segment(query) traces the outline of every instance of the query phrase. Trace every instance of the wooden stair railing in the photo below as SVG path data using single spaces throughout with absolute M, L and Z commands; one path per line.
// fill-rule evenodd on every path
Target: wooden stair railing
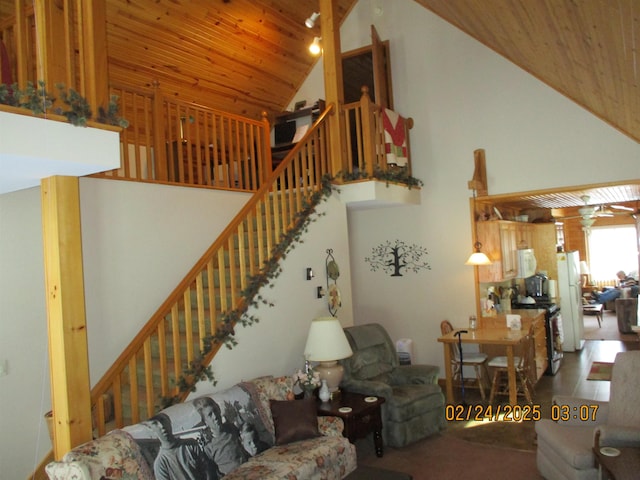
M 278 261 L 283 253 L 279 247 L 290 232 L 298 226 L 303 213 L 309 213 L 309 200 L 326 187 L 325 176 L 328 172 L 327 145 L 329 141 L 325 118 L 334 107 L 330 106 L 249 201 L 190 271 L 91 391 L 95 433 L 102 436 L 109 428 L 117 428 L 149 418 L 159 409 L 163 398 L 172 397 L 177 401 L 183 401 L 190 391 L 181 391 L 178 385 L 185 370 L 192 363 L 208 365 L 243 314 L 255 301 L 253 297 L 261 285 L 270 281 L 269 266 Z
M 140 181 L 163 182 L 256 191 L 272 170 L 272 162 L 269 154 L 270 128 L 265 114 L 262 120 L 254 120 L 202 106 L 178 101 L 170 96 L 162 95 L 157 85 L 153 92 L 112 87 L 111 93 L 118 96 L 121 114 L 131 125 L 121 133 L 122 160 L 120 169 L 93 175 L 101 177 L 123 178 Z M 363 87 L 361 100 L 342 106 L 345 123 L 346 156 L 341 160 L 341 172 L 331 172 L 335 177 L 340 173 L 344 182 L 374 178 L 381 172 L 389 179 L 391 172 L 411 175 L 410 132 L 414 121 L 410 118 L 405 119 L 404 126 L 408 161 L 406 167 L 397 167 L 387 162 L 384 124 L 382 109 L 371 101 L 367 87 Z
M 130 125 L 121 132 L 121 165 L 119 169 L 92 175 L 98 177 L 129 179 L 140 181 L 175 183 L 256 191 L 273 170 L 269 153 L 270 128 L 265 114 L 261 120 L 255 120 L 200 105 L 180 101 L 161 92 L 157 82 L 153 91 L 112 86 L 110 92 L 118 98 L 120 116 L 126 119 Z
M 395 167 L 387 163 L 384 126 L 381 107 L 373 103 L 369 95 L 369 88 L 365 86 L 362 89 L 362 95 L 359 101 L 344 105 L 342 109 L 345 117 L 345 133 L 347 157 L 343 164 L 343 176 L 345 180 L 361 178 L 374 178 L 376 172 L 385 172 Z M 410 135 L 410 130 L 413 126 L 413 119 L 407 118 L 404 124 L 404 136 L 407 146 L 407 159 L 406 174 L 411 176 Z

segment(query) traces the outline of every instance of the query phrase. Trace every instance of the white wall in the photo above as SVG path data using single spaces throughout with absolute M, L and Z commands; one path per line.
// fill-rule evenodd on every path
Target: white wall
M 40 191 L 38 187 L 0 195 L 0 359 L 8 368 L 8 375 L 0 378 L 0 470 L 4 479 L 25 479 L 51 447 L 42 415 L 50 409 L 46 312 L 45 302 Z
M 496 194 L 640 178 L 640 148 L 637 144 L 569 100 L 414 2 L 391 0 L 360 0 L 341 28 L 342 51 L 370 44 L 370 25 L 374 24 L 381 38 L 390 42 L 395 110 L 414 119 L 411 146 L 414 175 L 425 182 L 420 206 L 349 212 L 355 324 L 380 321 L 394 338 L 413 337 L 417 360 L 443 366 L 442 346 L 437 343 L 440 320 L 447 318 L 455 325 L 466 325 L 468 315 L 474 311 L 473 270 L 463 264 L 472 249 L 467 182 L 474 175 L 473 151 L 482 147 L 486 151 L 489 194 Z M 376 245 L 395 238 L 426 247 L 432 270 L 393 278 L 370 270 L 364 259 Z M 319 63 L 293 100 L 322 96 L 322 74 Z M 382 15 L 376 15 L 376 8 L 382 8 Z
M 167 297 L 217 236 L 242 207 L 250 197 L 248 193 L 216 191 L 204 189 L 85 178 L 81 180 L 81 204 L 85 284 L 89 347 L 92 359 L 90 371 L 92 382 L 96 382 L 122 351 L 122 346 L 127 344 Z
M 317 209 L 321 215 L 310 226 L 308 232 L 303 235 L 302 240 L 287 256 L 282 265 L 284 270 L 273 283 L 273 287 L 264 289 L 263 296 L 274 301 L 274 307 L 260 306 L 257 310 L 251 309 L 249 313 L 259 317 L 259 323 L 246 328 L 238 327 L 236 333 L 239 343 L 233 350 L 221 349 L 212 364 L 218 383 L 215 388 L 208 384 L 201 382 L 193 395 L 199 395 L 231 386 L 242 379 L 246 380 L 263 375 L 288 375 L 304 365 L 303 351 L 311 320 L 319 316 L 329 316 L 326 299 L 316 299 L 316 286 L 327 287 L 326 265 L 327 249 L 332 249 L 334 258 L 341 270 L 337 283 L 341 293 L 342 306 L 336 314 L 344 327 L 353 325 L 350 261 L 348 247 L 346 208 L 334 194 Z M 316 276 L 310 281 L 305 280 L 306 267 L 311 267 Z
M 217 191 L 84 178 L 80 182 L 84 269 L 91 382 L 95 383 L 220 232 L 250 197 L 245 193 Z M 42 415 L 50 409 L 50 398 L 41 223 L 40 188 L 0 195 L 0 361 L 7 361 L 10 375 L 0 378 L 0 467 L 4 478 L 27 478 L 51 447 Z M 310 321 L 317 316 L 328 314 L 325 299 L 315 299 L 316 285 L 326 285 L 325 264 L 326 248 L 332 248 L 337 261 L 344 267 L 338 282 L 342 290 L 343 306 L 338 315 L 345 327 L 353 324 L 350 284 L 346 208 L 334 197 L 319 206 L 320 215 L 303 236 L 302 242 L 288 254 L 273 288 L 265 288 L 263 295 L 274 303 L 274 307 L 262 306 L 252 313 L 261 321 L 250 328 L 237 327 L 238 346 L 232 350 L 223 348 L 212 366 L 219 385 L 200 384 L 195 395 L 227 387 L 241 380 L 267 374 L 289 374 L 303 365 L 302 353 Z M 304 275 L 306 266 L 314 268 L 316 278 L 306 282 Z

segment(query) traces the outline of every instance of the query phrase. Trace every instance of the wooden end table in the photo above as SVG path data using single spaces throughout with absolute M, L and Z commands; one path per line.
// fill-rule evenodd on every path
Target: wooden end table
M 343 434 L 352 444 L 357 439 L 365 437 L 372 432 L 374 441 L 375 452 L 378 457 L 383 457 L 383 452 L 381 406 L 386 400 L 382 397 L 375 397 L 376 399 L 370 402 L 365 401 L 365 398 L 372 398 L 365 395 L 343 391 L 333 399 L 327 402 L 318 402 L 317 412 L 321 416 L 335 416 L 341 418 L 344 423 L 344 429 Z M 348 407 L 351 411 L 346 411 Z
M 616 447 L 621 453 L 617 456 L 608 456 L 602 453 L 599 448 L 594 446 L 593 451 L 599 471 L 599 479 L 608 478 L 618 480 L 624 480 L 637 479 L 640 468 L 640 448 L 630 447 Z M 603 471 L 607 472 L 609 476 L 603 476 Z
M 596 315 L 599 327 L 601 328 L 603 305 L 601 304 L 591 304 L 587 305 L 583 305 L 583 315 Z

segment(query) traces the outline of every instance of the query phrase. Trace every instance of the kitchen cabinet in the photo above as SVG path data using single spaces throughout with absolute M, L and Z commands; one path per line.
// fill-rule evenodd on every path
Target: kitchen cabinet
M 517 272 L 517 250 L 524 248 L 533 248 L 537 259 L 537 270 L 546 271 L 549 278 L 557 278 L 556 253 L 556 232 L 554 223 L 543 223 L 537 224 L 500 220 L 492 221 L 478 222 L 478 239 L 482 244 L 482 251 L 488 255 L 494 264 L 487 266 L 479 266 L 479 283 L 495 283 L 516 278 Z
M 516 238 L 517 248 L 520 249 L 533 248 L 534 242 L 535 229 L 536 225 L 530 223 L 520 222 L 516 222 Z
M 478 240 L 482 243 L 482 251 L 487 254 L 493 263 L 490 265 L 478 267 L 479 278 L 479 282 L 484 283 L 502 282 L 516 277 L 517 271 L 517 231 L 516 222 L 506 221 L 487 221 L 477 223 Z
M 533 238 L 531 246 L 534 249 L 537 262 L 537 270 L 546 272 L 547 276 L 551 279 L 558 279 L 557 262 L 557 246 L 556 227 L 554 223 L 540 223 L 538 224 L 529 224 L 534 227 L 533 232 Z
M 538 319 L 534 320 L 534 336 L 535 350 L 534 354 L 535 362 L 535 373 L 535 381 L 539 380 L 548 367 L 547 343 L 546 339 L 545 316 L 543 313 Z

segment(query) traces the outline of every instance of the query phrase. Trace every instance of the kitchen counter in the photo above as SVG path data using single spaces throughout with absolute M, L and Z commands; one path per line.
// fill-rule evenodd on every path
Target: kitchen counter
M 512 309 L 511 311 L 499 313 L 493 316 L 482 316 L 479 320 L 479 327 L 484 328 L 501 327 L 506 326 L 506 314 L 516 314 L 521 316 L 522 326 L 523 329 L 528 328 L 531 321 L 535 321 L 540 315 L 543 321 L 546 313 L 545 309 L 542 308 L 538 309 Z

